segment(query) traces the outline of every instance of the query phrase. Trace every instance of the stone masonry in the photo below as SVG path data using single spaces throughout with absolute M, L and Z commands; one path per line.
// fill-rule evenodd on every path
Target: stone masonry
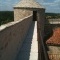
M 6 24 L 7 25 L 3 25 L 7 27 L 2 30 L 1 31 L 1 26 L 0 28 L 1 32 L 0 30 L 0 60 L 14 60 L 18 52 L 19 51 L 23 41 L 26 36 L 27 33 L 30 25 L 31 25 L 32 21 L 32 16 L 30 16 L 20 21 L 16 21 L 15 23 L 13 22 L 10 23 L 10 25 Z M 11 23 L 12 23 L 12 24 L 11 25 Z

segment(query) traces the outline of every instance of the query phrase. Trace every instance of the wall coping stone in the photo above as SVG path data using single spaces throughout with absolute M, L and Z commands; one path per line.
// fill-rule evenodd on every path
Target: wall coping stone
M 32 16 L 32 14 L 28 16 L 23 18 L 23 19 L 21 19 L 17 21 L 10 22 L 6 24 L 1 25 L 0 27 L 0 31 L 4 30 L 5 29 L 18 23 L 24 21 L 25 18 L 26 19 Z

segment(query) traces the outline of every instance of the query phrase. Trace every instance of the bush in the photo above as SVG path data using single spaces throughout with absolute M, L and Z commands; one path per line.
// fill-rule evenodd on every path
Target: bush
M 0 25 L 10 22 L 14 20 L 14 12 L 12 11 L 0 11 Z

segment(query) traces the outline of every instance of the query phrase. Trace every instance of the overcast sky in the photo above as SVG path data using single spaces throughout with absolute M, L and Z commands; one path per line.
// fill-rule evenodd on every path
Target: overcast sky
M 46 13 L 47 12 L 60 13 L 60 0 L 35 0 L 38 2 L 43 5 L 46 9 Z M 21 0 L 0 0 L 0 11 L 4 10 L 5 11 L 12 11 L 13 10 L 13 6 L 19 2 Z

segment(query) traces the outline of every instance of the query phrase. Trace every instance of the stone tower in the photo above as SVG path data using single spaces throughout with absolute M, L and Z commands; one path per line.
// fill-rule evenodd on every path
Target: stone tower
M 33 16 L 33 12 L 38 10 L 40 10 L 41 14 L 43 11 L 44 10 L 45 10 L 43 6 L 42 6 L 37 2 L 34 0 L 21 0 L 18 4 L 14 6 L 14 21 L 16 21 L 28 16 L 32 14 Z M 41 11 L 42 11 L 42 12 L 41 13 Z M 36 13 L 37 12 L 35 12 L 35 13 Z
M 43 51 L 41 50 L 42 48 L 41 43 L 41 39 L 42 41 L 44 37 L 44 27 L 45 13 L 45 8 L 37 2 L 34 0 L 21 0 L 18 4 L 14 6 L 14 21 L 20 20 L 30 15 L 32 15 L 33 19 L 32 17 L 32 21 L 37 21 L 37 31 L 38 35 L 37 33 L 38 37 L 38 44 L 39 50 L 38 48 L 39 52 L 39 58 L 40 56 L 41 55 Z M 39 60 L 41 60 L 40 57 Z M 41 38 L 42 36 L 42 39 Z

